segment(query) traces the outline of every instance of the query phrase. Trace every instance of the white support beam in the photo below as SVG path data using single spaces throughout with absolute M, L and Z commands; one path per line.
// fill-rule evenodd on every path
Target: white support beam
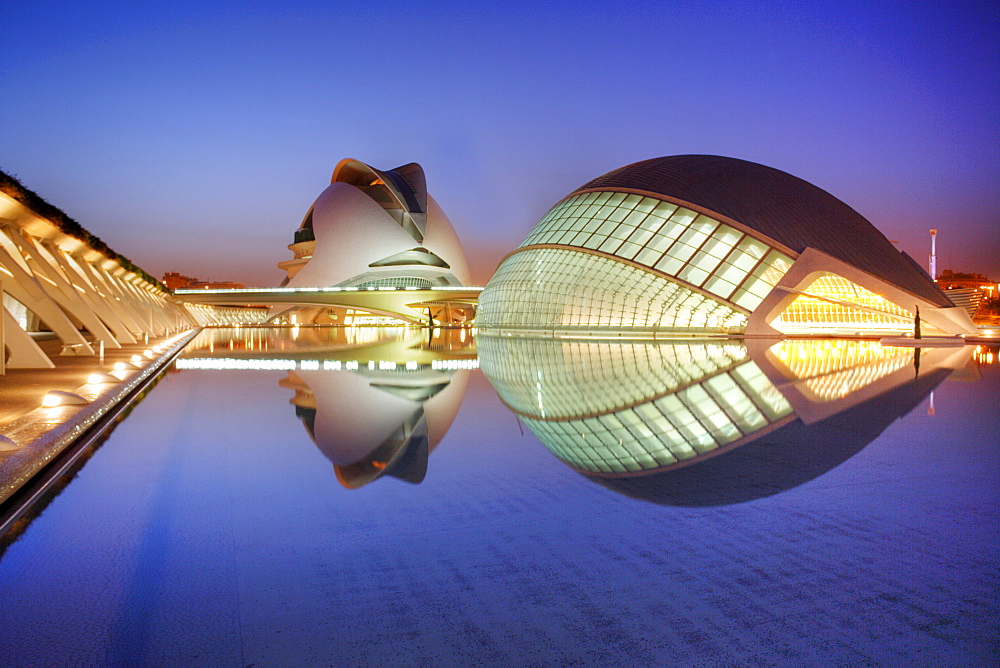
M 7 282 L 5 290 L 38 316 L 59 338 L 65 346 L 73 346 L 85 353 L 93 354 L 93 350 L 62 309 L 49 295 L 35 278 L 23 269 L 20 263 L 16 262 L 3 245 L 0 245 L 0 265 L 11 274 L 12 280 Z
M 6 368 L 53 368 L 54 364 L 45 354 L 37 344 L 25 331 L 21 329 L 17 322 L 7 309 L 0 306 L 3 320 L 2 327 L 4 331 L 3 339 L 4 355 L 9 348 L 10 357 L 6 362 Z
M 52 300 L 68 313 L 81 322 L 96 340 L 105 342 L 108 348 L 120 348 L 121 346 L 113 335 L 57 267 L 47 252 L 29 236 L 27 237 L 7 227 L 4 232 L 18 248 L 34 275 L 42 279 L 39 283 Z
M 75 261 L 65 252 L 46 243 L 43 243 L 50 255 L 61 267 L 73 285 L 79 285 L 82 289 L 79 293 L 79 297 L 91 307 L 101 320 L 111 332 L 119 344 L 125 344 L 136 343 L 125 324 L 110 307 L 110 300 L 103 298 L 96 288 L 82 271 Z

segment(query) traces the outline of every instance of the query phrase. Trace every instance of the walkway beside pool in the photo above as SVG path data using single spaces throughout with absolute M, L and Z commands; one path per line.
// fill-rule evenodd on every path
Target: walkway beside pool
M 55 339 L 40 341 L 40 345 L 56 366 L 50 369 L 8 369 L 0 379 L 0 502 L 5 501 L 78 437 L 163 366 L 192 337 L 192 333 L 160 337 L 141 343 L 106 351 L 103 362 L 96 356 L 58 356 L 61 342 Z M 70 395 L 80 402 L 51 406 L 42 405 L 46 395 L 53 391 Z M 90 378 L 97 373 L 101 378 Z

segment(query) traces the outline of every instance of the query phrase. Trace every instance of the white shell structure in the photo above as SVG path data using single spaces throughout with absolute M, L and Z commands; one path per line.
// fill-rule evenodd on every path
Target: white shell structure
M 448 218 L 426 191 L 422 167 L 413 163 L 382 172 L 356 160 L 345 159 L 337 165 L 330 185 L 318 197 L 296 234 L 296 241 L 288 247 L 296 254 L 293 260 L 278 264 L 288 272 L 287 286 L 292 287 L 431 287 L 461 285 L 469 283 L 467 263 L 457 236 Z

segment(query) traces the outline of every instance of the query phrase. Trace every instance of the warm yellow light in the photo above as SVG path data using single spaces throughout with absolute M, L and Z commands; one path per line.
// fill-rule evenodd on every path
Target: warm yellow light
M 152 350 L 148 349 L 143 352 L 143 356 L 150 359 L 154 356 Z
M 143 360 L 142 356 L 141 356 L 137 354 L 131 357 L 131 360 L 132 364 L 138 364 L 142 362 Z
M 78 405 L 88 403 L 87 400 L 80 396 L 69 392 L 54 390 L 46 393 L 42 401 L 42 406 L 47 407 L 54 407 L 64 405 Z
M 106 383 L 117 382 L 117 379 L 107 374 L 99 373 L 93 373 L 88 376 L 87 384 L 102 384 Z

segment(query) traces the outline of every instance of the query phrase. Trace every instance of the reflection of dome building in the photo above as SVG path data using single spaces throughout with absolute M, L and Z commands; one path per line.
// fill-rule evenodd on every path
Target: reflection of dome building
M 572 339 L 481 336 L 478 341 L 481 368 L 504 402 L 555 455 L 580 472 L 599 478 L 608 486 L 628 494 L 677 504 L 728 503 L 774 494 L 818 476 L 855 454 L 897 418 L 912 409 L 937 383 L 969 359 L 969 349 L 927 350 L 916 373 L 912 349 L 884 347 L 871 341 L 803 340 L 744 344 L 741 340 L 630 342 Z
M 746 347 L 736 341 L 629 343 L 603 341 L 481 336 L 478 341 L 481 368 L 503 400 L 555 455 L 581 472 L 597 475 L 632 475 L 690 464 L 736 446 L 794 419 L 791 405 L 750 358 Z
M 277 265 L 287 272 L 286 286 L 293 287 L 421 288 L 468 285 L 468 271 L 463 251 L 450 221 L 427 191 L 423 169 L 414 162 L 388 171 L 377 170 L 359 161 L 346 159 L 336 165 L 330 185 L 319 196 L 306 215 L 289 247 L 295 257 Z M 300 310 L 298 321 L 343 322 L 344 310 L 315 308 Z
M 976 331 L 964 311 L 957 309 L 917 264 L 900 252 L 861 215 L 823 190 L 783 172 L 754 163 L 717 156 L 687 155 L 653 159 L 623 167 L 588 182 L 556 204 L 502 263 L 480 297 L 477 323 L 481 328 L 516 330 L 596 330 L 626 327 L 667 331 L 762 334 L 831 332 L 904 332 L 912 329 L 916 305 L 929 328 L 956 335 Z
M 438 371 L 426 368 L 412 371 L 401 368 L 390 371 L 361 369 L 357 371 L 291 371 L 281 385 L 296 390 L 292 403 L 317 446 L 333 464 L 338 479 L 347 488 L 358 488 L 384 475 L 388 475 L 413 483 L 420 483 L 425 477 L 428 456 L 447 432 L 459 409 L 468 382 L 468 371 Z

